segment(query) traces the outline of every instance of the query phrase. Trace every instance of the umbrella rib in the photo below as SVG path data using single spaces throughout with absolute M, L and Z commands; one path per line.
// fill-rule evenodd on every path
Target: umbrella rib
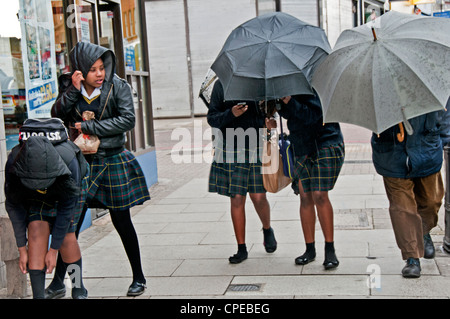
M 404 63 L 404 64 L 416 77 L 422 83 L 426 86 L 426 82 L 425 84 L 422 79 L 412 67 L 408 64 Z M 384 48 L 393 55 L 397 57 L 401 60 L 402 60 L 398 54 L 393 52 L 393 51 L 389 49 L 386 45 L 383 45 Z M 434 96 L 437 101 L 439 101 L 439 99 L 435 94 L 434 92 L 430 90 L 431 94 Z M 392 73 L 390 71 L 391 76 L 393 77 Z
M 267 41 L 267 39 L 258 34 L 255 33 L 251 30 L 247 28 L 247 26 L 242 25 L 239 27 L 237 28 L 241 28 L 243 29 L 247 32 L 258 38 L 263 39 L 261 40 Z
M 285 54 L 284 53 L 282 50 L 275 45 L 272 46 L 277 49 L 280 52 L 291 62 L 293 66 L 298 67 L 300 67 L 295 64 L 295 63 L 290 57 Z M 296 73 L 300 73 L 298 72 L 293 72 Z

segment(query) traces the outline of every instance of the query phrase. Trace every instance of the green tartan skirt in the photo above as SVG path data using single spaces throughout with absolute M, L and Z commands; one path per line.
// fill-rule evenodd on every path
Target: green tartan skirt
M 301 156 L 299 157 L 295 156 L 294 163 L 294 168 L 292 184 L 292 188 L 297 196 L 299 193 L 298 186 L 300 181 L 302 184 L 304 192 L 319 191 L 328 191 L 333 189 L 343 164 L 345 155 L 345 147 L 343 142 L 339 144 L 320 149 L 316 154 Z
M 57 211 L 57 202 L 54 204 L 50 204 L 46 202 L 36 199 L 30 199 L 31 204 L 28 210 L 28 222 L 39 220 L 47 221 L 51 226 L 54 222 L 56 217 Z M 75 211 L 71 223 L 69 227 L 68 232 L 75 232 L 80 221 L 81 214 L 83 210 L 87 197 L 87 191 L 89 183 L 89 173 L 82 180 L 81 192 L 78 201 L 77 209 Z
M 141 204 L 150 199 L 149 192 L 141 166 L 133 154 L 125 148 L 120 154 L 101 158 L 99 157 L 93 157 L 90 166 L 90 183 L 88 189 L 88 196 L 87 200 L 89 208 L 105 208 L 113 210 L 125 210 L 137 205 Z
M 233 197 L 237 194 L 244 196 L 248 193 L 266 193 L 263 183 L 263 178 L 261 172 L 262 165 L 259 156 L 260 147 L 253 150 L 227 150 L 216 148 L 213 161 L 211 166 L 209 178 L 209 192 L 217 193 L 224 196 Z

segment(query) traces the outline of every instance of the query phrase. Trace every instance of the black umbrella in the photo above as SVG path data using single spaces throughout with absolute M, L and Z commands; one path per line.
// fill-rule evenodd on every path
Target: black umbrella
M 244 23 L 232 31 L 211 68 L 218 76 L 224 88 L 225 100 L 268 100 L 296 94 L 308 94 L 312 93 L 310 82 L 315 67 L 327 56 L 331 49 L 324 31 L 320 28 L 308 24 L 290 15 L 279 12 L 275 12 L 256 17 Z

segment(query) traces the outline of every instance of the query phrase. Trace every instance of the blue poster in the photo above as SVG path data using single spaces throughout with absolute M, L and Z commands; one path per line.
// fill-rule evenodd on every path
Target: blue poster
M 29 111 L 33 111 L 54 100 L 55 100 L 58 94 L 56 84 L 54 81 L 33 88 L 28 91 L 28 103 Z M 35 111 L 38 113 L 40 111 Z
M 433 15 L 435 17 L 437 17 L 450 18 L 450 11 L 445 11 L 443 12 L 434 12 Z

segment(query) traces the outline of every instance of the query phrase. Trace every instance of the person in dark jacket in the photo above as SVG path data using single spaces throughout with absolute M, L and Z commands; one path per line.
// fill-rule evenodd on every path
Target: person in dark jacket
M 325 240 L 325 256 L 323 264 L 326 269 L 336 268 L 340 264 L 335 254 L 334 241 L 334 225 L 333 208 L 327 193 L 333 189 L 338 177 L 344 161 L 345 151 L 343 136 L 338 123 L 323 123 L 322 109 L 319 97 L 315 94 L 303 95 L 289 96 L 282 99 L 278 112 L 281 116 L 287 119 L 287 125 L 290 133 L 289 137 L 294 153 L 294 172 L 292 187 L 295 193 L 300 196 L 300 216 L 306 247 L 305 253 L 294 260 L 297 265 L 304 265 L 314 260 L 316 256 L 315 243 L 315 232 L 316 210 Z
M 261 146 L 259 139 L 259 129 L 264 127 L 264 114 L 260 112 L 258 105 L 255 101 L 225 101 L 222 84 L 217 80 L 213 88 L 207 116 L 208 123 L 213 129 L 213 134 L 215 150 L 213 162 L 211 166 L 209 181 L 209 192 L 213 192 L 230 197 L 232 220 L 238 246 L 238 252 L 229 258 L 229 263 L 239 263 L 248 258 L 245 235 L 245 227 L 246 223 L 245 212 L 245 200 L 248 192 L 263 227 L 264 245 L 267 253 L 271 253 L 276 250 L 277 244 L 270 221 L 270 207 L 266 197 L 266 190 L 264 189 L 258 150 Z
M 421 267 L 419 257 L 434 258 L 435 252 L 434 245 L 429 233 L 437 224 L 439 211 L 444 194 L 444 187 L 440 170 L 443 162 L 443 141 L 448 142 L 449 132 L 448 111 L 438 111 L 416 117 L 408 120 L 413 130 L 410 134 L 406 134 L 402 123 L 394 126 L 379 134 L 373 134 L 371 140 L 373 162 L 377 173 L 383 176 L 384 185 L 389 202 L 389 211 L 397 244 L 406 263 L 402 271 L 403 278 L 420 278 Z
M 142 269 L 138 239 L 131 219 L 130 208 L 151 199 L 142 169 L 133 154 L 125 148 L 126 132 L 134 128 L 135 118 L 133 100 L 129 84 L 115 74 L 115 57 L 112 51 L 97 45 L 86 42 L 78 42 L 70 52 L 70 56 L 73 73 L 62 75 L 59 80 L 60 88 L 60 93 L 51 110 L 52 116 L 63 119 L 67 126 L 73 129 L 70 131 L 72 140 L 80 133 L 97 135 L 100 140 L 100 145 L 96 154 L 86 155 L 86 159 L 90 164 L 90 183 L 87 202 L 90 208 L 108 208 L 114 226 L 120 236 L 132 268 L 133 280 L 127 292 L 127 296 L 136 296 L 142 294 L 146 287 L 146 281 Z M 95 113 L 95 119 L 83 121 L 82 117 L 83 111 L 91 111 Z M 62 289 L 63 283 L 54 280 L 49 288 L 53 291 Z
M 52 272 L 56 264 L 57 255 L 59 251 L 67 268 L 71 269 L 73 281 L 72 298 L 77 299 L 87 299 L 87 292 L 82 281 L 82 265 L 80 249 L 74 232 L 78 224 L 87 188 L 86 176 L 82 176 L 82 169 L 81 165 L 85 164 L 85 172 L 88 171 L 87 164 L 82 157 L 83 161 L 78 160 L 76 154 L 79 150 L 75 145 L 56 149 L 46 136 L 31 136 L 21 141 L 10 153 L 5 168 L 5 206 L 13 226 L 20 255 L 19 260 L 19 267 L 24 274 L 28 271 L 32 287 L 33 299 L 44 299 L 45 279 L 45 274 Z M 50 246 L 49 244 L 49 234 L 52 234 Z M 67 162 L 62 158 L 62 153 Z

